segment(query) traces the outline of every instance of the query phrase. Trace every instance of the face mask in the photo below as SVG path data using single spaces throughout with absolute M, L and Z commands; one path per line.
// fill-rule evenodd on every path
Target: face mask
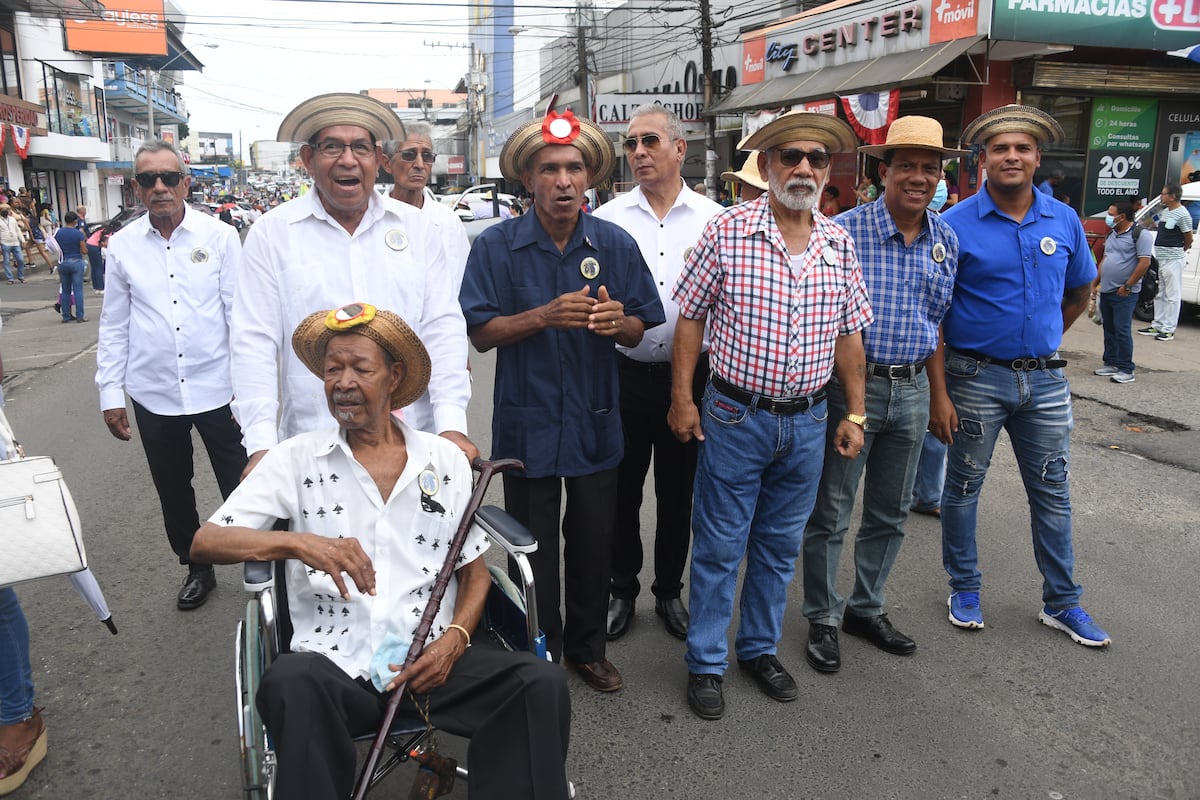
M 939 211 L 943 206 L 948 198 L 948 189 L 945 179 L 938 182 L 933 198 L 929 206 L 930 211 Z
M 1105 223 L 1108 228 L 1114 228 L 1116 221 L 1112 215 L 1106 214 L 1105 217 Z

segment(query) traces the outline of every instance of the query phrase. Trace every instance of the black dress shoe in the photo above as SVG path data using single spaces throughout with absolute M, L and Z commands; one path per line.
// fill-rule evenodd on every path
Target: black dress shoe
M 738 664 L 742 671 L 748 673 L 766 695 L 780 702 L 788 702 L 796 699 L 798 695 L 797 686 L 793 678 L 780 663 L 775 654 L 763 654 L 747 662 L 739 659 Z
M 893 654 L 902 655 L 910 655 L 916 651 L 917 645 L 912 639 L 895 629 L 888 619 L 887 614 L 869 617 L 861 617 L 847 613 L 844 618 L 842 628 L 845 633 L 866 639 L 880 649 Z
M 621 637 L 629 630 L 633 623 L 635 606 L 634 600 L 614 597 L 610 599 L 607 617 L 607 640 L 615 640 Z
M 708 720 L 718 720 L 724 715 L 725 705 L 723 698 L 722 679 L 721 675 L 707 674 L 688 674 L 687 700 L 689 707 L 700 718 Z
M 812 668 L 822 673 L 833 673 L 838 671 L 841 666 L 837 627 L 829 625 L 810 623 L 807 645 L 805 651 L 807 661 Z
M 656 600 L 655 613 L 663 619 L 667 631 L 674 637 L 686 640 L 688 632 L 690 616 L 679 597 L 666 599 L 660 598 Z
M 177 597 L 177 607 L 181 610 L 193 610 L 204 604 L 209 593 L 214 589 L 216 584 L 214 571 L 210 568 L 190 571 Z

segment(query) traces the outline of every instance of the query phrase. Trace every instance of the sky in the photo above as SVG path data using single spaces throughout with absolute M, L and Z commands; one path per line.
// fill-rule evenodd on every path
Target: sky
M 244 153 L 254 139 L 273 139 L 284 115 L 305 98 L 325 92 L 343 91 L 356 92 L 369 88 L 422 88 L 428 79 L 430 88 L 452 89 L 467 70 L 467 5 L 463 2 L 384 0 L 174 0 L 187 17 L 182 40 L 205 66 L 202 72 L 182 71 L 183 85 L 179 90 L 188 108 L 192 131 L 232 132 L 236 150 L 240 137 Z

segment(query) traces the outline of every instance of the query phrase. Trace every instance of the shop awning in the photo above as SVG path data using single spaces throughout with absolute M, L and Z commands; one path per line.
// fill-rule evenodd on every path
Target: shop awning
M 755 84 L 739 87 L 707 111 L 706 115 L 731 114 L 766 108 L 777 108 L 808 100 L 904 86 L 930 77 L 975 46 L 983 37 L 968 39 L 959 39 L 909 52 L 880 56 L 868 61 L 823 68 L 802 74 L 779 77 Z

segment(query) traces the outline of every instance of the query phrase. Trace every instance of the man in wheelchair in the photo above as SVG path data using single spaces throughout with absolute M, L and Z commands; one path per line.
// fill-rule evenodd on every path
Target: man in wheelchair
M 412 639 L 471 492 L 471 470 L 463 453 L 449 440 L 411 428 L 391 414 L 423 394 L 430 376 L 430 359 L 420 340 L 399 316 L 363 303 L 306 317 L 293 334 L 293 347 L 302 362 L 321 379 L 337 427 L 299 435 L 276 445 L 196 535 L 191 554 L 209 564 L 284 560 L 292 635 L 289 652 L 276 657 L 265 673 L 256 700 L 279 758 L 275 798 L 348 798 L 355 782 L 355 738 L 378 728 L 391 690 L 407 681 L 404 708 L 422 710 L 435 727 L 469 738 L 470 798 L 567 798 L 565 762 L 570 722 L 570 703 L 563 670 L 528 653 L 512 653 L 480 638 L 472 647 L 470 637 L 481 617 L 491 578 L 481 556 L 488 542 L 476 529 L 468 537 L 420 658 L 394 677 Z M 396 634 L 404 641 L 386 675 L 372 668 L 373 656 Z M 277 519 L 291 519 L 293 531 L 270 530 Z

